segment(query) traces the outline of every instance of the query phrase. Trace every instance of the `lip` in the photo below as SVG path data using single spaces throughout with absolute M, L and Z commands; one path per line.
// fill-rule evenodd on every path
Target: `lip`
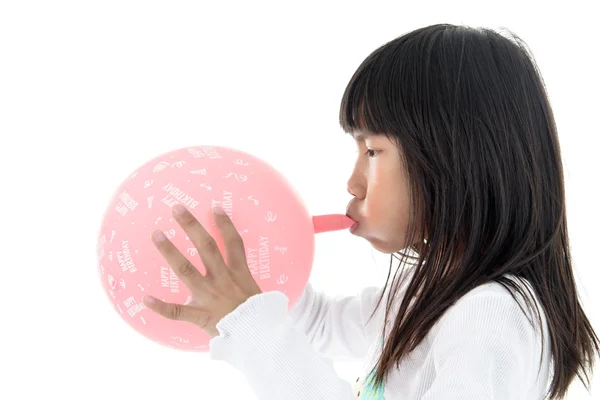
M 351 212 L 350 212 L 353 205 L 356 201 L 356 199 L 351 199 L 348 203 L 346 209 L 346 216 L 347 216 L 352 219 L 356 221 L 352 216 Z
M 355 202 L 355 199 L 351 199 L 353 200 L 350 200 L 346 208 L 346 216 L 347 216 L 356 222 L 349 228 L 350 233 L 352 233 L 357 229 L 359 224 L 357 220 L 353 217 L 350 211 L 351 208 L 353 203 Z

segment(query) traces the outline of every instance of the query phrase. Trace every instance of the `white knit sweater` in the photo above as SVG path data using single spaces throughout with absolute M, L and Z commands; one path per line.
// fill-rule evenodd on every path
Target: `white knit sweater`
M 521 305 L 528 313 L 526 317 L 510 294 L 498 283 L 488 283 L 470 291 L 449 308 L 424 339 L 389 375 L 382 392 L 374 392 L 367 375 L 380 352 L 382 328 L 385 310 L 385 297 L 371 322 L 366 323 L 383 289 L 368 286 L 355 296 L 340 296 L 332 298 L 315 291 L 310 282 L 294 308 L 288 312 L 288 299 L 282 292 L 272 291 L 253 296 L 217 324 L 220 335 L 211 339 L 209 354 L 211 359 L 224 361 L 243 372 L 258 398 L 262 400 L 351 400 L 362 399 L 395 400 L 456 400 L 483 399 L 512 400 L 521 399 L 534 400 L 543 399 L 549 384 L 551 362 L 548 344 L 549 340 L 545 316 L 541 308 L 544 333 L 544 353 L 540 370 L 542 343 L 535 313 L 531 314 L 521 298 Z M 363 373 L 354 383 L 341 379 L 334 370 L 333 359 L 359 358 L 365 361 Z M 397 299 L 404 295 L 408 281 L 404 281 Z M 528 320 L 536 325 L 535 331 Z

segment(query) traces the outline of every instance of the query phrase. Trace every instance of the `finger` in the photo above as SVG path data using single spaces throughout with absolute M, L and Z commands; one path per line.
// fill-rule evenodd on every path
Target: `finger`
M 183 321 L 196 323 L 200 320 L 203 313 L 198 308 L 185 305 L 164 302 L 151 296 L 144 296 L 142 300 L 144 305 L 151 310 L 164 317 L 171 320 Z
M 223 272 L 225 263 L 216 242 L 194 216 L 181 204 L 176 204 L 172 209 L 173 215 L 192 242 L 198 251 L 207 273 L 216 276 Z
M 165 235 L 160 231 L 155 231 L 152 237 L 155 245 L 161 254 L 168 263 L 173 271 L 189 289 L 200 287 L 203 277 L 193 264 L 185 257 L 171 241 L 167 239 Z
M 225 244 L 225 252 L 227 264 L 230 268 L 234 268 L 246 266 L 246 259 L 244 243 L 241 237 L 229 216 L 225 213 L 223 209 L 215 206 L 214 211 L 218 228 L 221 236 Z

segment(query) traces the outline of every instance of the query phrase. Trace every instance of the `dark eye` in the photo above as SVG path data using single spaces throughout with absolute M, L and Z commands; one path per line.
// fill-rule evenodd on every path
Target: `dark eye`
M 371 158 L 375 157 L 380 151 L 381 150 L 377 150 L 369 149 L 365 152 L 365 156 L 366 155 Z

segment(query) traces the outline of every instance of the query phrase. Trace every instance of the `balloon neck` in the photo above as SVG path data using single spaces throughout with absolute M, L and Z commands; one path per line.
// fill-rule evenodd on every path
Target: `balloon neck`
M 314 229 L 315 234 L 319 233 L 326 232 L 341 230 L 349 228 L 356 222 L 350 218 L 346 215 L 342 214 L 329 214 L 325 215 L 313 216 L 312 218 Z

